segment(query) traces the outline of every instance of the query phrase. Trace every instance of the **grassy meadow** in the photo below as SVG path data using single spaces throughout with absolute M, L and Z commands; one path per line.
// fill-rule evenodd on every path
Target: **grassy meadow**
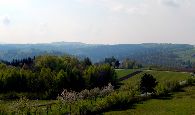
M 147 70 L 143 71 L 144 72 L 138 74 L 131 78 L 121 82 L 124 84 L 121 86 L 121 90 L 130 90 L 128 89 L 136 86 L 138 86 L 142 76 L 143 76 L 144 73 L 150 74 L 154 76 L 157 80 L 160 83 L 158 84 L 162 84 L 166 82 L 179 82 L 187 79 L 191 76 L 189 75 L 191 74 L 183 72 L 179 72 L 163 71 L 153 71 Z
M 181 92 L 175 92 L 168 97 L 164 99 L 151 99 L 129 107 L 129 108 L 130 109 L 124 108 L 128 110 L 120 110 L 118 111 L 116 110 L 105 113 L 105 115 L 116 115 L 120 114 L 129 115 L 141 115 L 139 114 L 146 115 L 168 115 L 172 114 L 183 115 L 188 115 L 195 114 L 195 90 L 195 86 L 191 86 L 189 87 L 183 88 Z M 128 80 L 122 81 L 123 84 L 119 90 L 122 91 L 126 91 L 130 90 L 135 87 L 139 87 L 139 84 L 140 80 L 144 73 L 150 74 L 154 76 L 157 80 L 159 82 L 157 87 L 160 86 L 164 86 L 166 82 L 180 82 L 188 79 L 189 77 L 190 79 L 190 74 L 185 72 L 181 72 L 161 71 L 154 71 L 146 70 L 141 73 L 136 75 Z
M 136 71 L 136 69 L 115 69 L 116 71 L 116 73 L 118 77 L 119 78 L 123 77 Z
M 126 115 L 194 115 L 195 113 L 195 86 L 190 86 L 185 88 L 184 88 L 179 92 L 175 92 L 171 95 L 168 97 L 160 99 L 152 99 L 136 104 L 128 109 L 127 110 L 117 111 L 113 111 L 105 113 L 105 115 L 119 115 L 117 114 Z

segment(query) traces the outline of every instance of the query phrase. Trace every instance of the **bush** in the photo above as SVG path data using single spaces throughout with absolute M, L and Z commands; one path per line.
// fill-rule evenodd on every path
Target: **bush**
M 192 85 L 194 85 L 195 83 L 195 78 L 194 77 L 190 77 L 187 81 L 187 84 Z
M 96 88 L 89 90 L 86 89 L 81 91 L 82 92 L 69 91 L 65 89 L 58 98 L 58 99 L 62 99 L 60 100 L 70 103 L 72 103 L 78 100 L 89 99 L 96 99 L 98 97 L 103 97 L 107 95 L 108 95 L 114 91 L 114 88 L 109 82 L 108 86 L 103 87 L 101 90 L 98 88 Z
M 165 81 L 162 83 L 157 85 L 156 89 L 155 87 L 156 90 L 156 94 L 154 95 L 159 96 L 167 96 L 170 92 L 175 91 L 177 91 L 183 86 L 179 84 L 182 82 L 174 81 Z M 184 84 L 182 85 L 187 85 L 185 84 Z
M 111 84 L 115 85 L 117 81 L 116 82 L 117 78 L 114 68 L 113 69 L 110 65 L 104 64 L 106 65 L 90 66 L 84 71 L 84 76 L 85 82 L 88 88 L 101 87 L 102 87 L 108 84 L 109 83 L 113 83 Z

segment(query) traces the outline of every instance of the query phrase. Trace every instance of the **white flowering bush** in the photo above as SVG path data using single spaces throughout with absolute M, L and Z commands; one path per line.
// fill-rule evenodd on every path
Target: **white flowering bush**
M 98 88 L 96 88 L 89 90 L 86 89 L 81 91 L 82 92 L 69 91 L 66 89 L 64 90 L 58 98 L 59 99 L 63 99 L 61 100 L 65 101 L 69 103 L 72 103 L 78 100 L 85 99 L 97 98 L 99 96 L 103 97 L 104 96 L 108 95 L 112 92 L 114 91 L 114 86 L 111 85 L 111 83 L 109 83 L 108 86 L 103 87 L 102 89 Z
M 66 102 L 71 103 L 77 100 L 78 99 L 77 92 L 73 91 L 69 91 L 65 89 L 61 94 L 62 99 L 61 97 L 61 99 L 65 100 Z
M 102 96 L 105 96 L 109 94 L 114 91 L 114 86 L 110 85 L 112 84 L 110 82 L 107 87 L 106 85 L 100 92 L 101 97 Z

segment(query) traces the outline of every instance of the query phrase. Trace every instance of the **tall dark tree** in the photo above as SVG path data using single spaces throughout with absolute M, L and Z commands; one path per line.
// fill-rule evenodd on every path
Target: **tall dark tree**
M 121 63 L 117 60 L 115 63 L 115 67 L 118 68 L 119 68 L 120 64 Z
M 84 66 L 88 66 L 92 65 L 92 64 L 91 60 L 87 57 L 88 58 L 84 58 Z
M 147 93 L 145 94 L 150 93 L 156 92 L 155 91 L 155 89 L 154 89 L 158 83 L 154 77 L 150 74 L 146 74 L 146 73 L 142 76 L 140 86 L 141 93 Z
M 115 63 L 116 59 L 113 55 L 111 58 L 105 58 L 105 61 L 103 61 L 111 66 L 115 66 L 112 64 Z

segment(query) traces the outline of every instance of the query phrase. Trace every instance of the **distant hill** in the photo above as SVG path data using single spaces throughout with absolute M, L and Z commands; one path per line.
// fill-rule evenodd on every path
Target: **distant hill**
M 17 59 L 24 58 L 30 56 L 36 56 L 45 54 L 60 55 L 69 54 L 74 55 L 80 57 L 87 57 L 91 58 L 93 62 L 103 61 L 105 57 L 109 57 L 113 56 L 121 60 L 125 58 L 129 58 L 130 59 L 135 60 L 143 64 L 158 65 L 166 66 L 170 67 L 174 67 L 178 66 L 179 67 L 183 67 L 192 66 L 195 61 L 195 48 L 193 45 L 183 44 L 159 44 L 155 43 L 133 44 L 120 44 L 114 45 L 92 44 L 88 44 L 77 42 L 53 42 L 55 43 L 33 44 L 0 44 L 0 59 L 2 60 L 6 60 L 10 61 L 13 59 Z

